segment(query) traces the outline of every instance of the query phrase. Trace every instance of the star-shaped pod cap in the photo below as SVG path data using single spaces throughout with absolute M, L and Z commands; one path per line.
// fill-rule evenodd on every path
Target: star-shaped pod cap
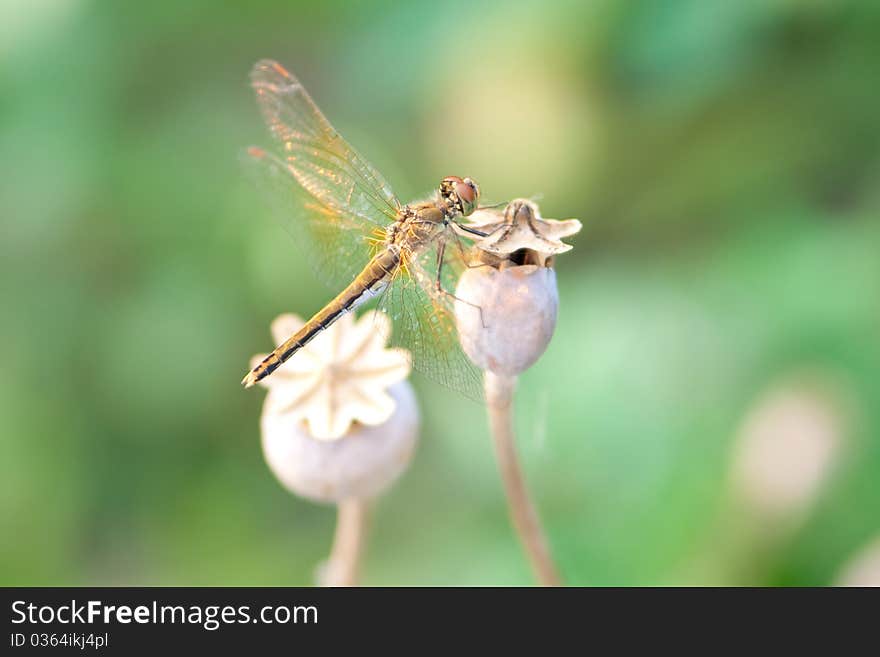
M 573 246 L 561 242 L 562 238 L 578 233 L 583 226 L 578 219 L 556 220 L 542 218 L 537 204 L 527 199 L 515 199 L 509 203 L 503 211 L 488 208 L 475 211 L 471 216 L 467 227 L 485 233 L 486 237 L 474 239 L 474 244 L 480 250 L 495 256 L 506 258 L 519 251 L 529 251 L 539 254 L 537 260 L 543 265 L 555 255 L 569 251 Z
M 357 320 L 353 314 L 346 314 L 322 332 L 277 370 L 273 376 L 262 380 L 259 384 L 269 390 L 266 402 L 266 412 L 298 420 L 304 420 L 312 437 L 322 441 L 334 441 L 346 435 L 354 424 L 377 426 L 388 420 L 395 411 L 395 401 L 388 391 L 390 386 L 405 379 L 410 371 L 409 355 L 405 350 L 385 348 L 391 328 L 387 315 L 372 310 Z M 300 318 L 290 313 L 277 317 L 271 328 L 275 344 L 280 344 L 305 324 Z M 265 356 L 256 355 L 251 364 L 259 363 Z

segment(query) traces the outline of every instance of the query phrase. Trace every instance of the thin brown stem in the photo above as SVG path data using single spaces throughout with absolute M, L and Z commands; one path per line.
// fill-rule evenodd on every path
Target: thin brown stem
M 320 585 L 330 587 L 347 587 L 356 586 L 359 581 L 361 561 L 369 528 L 369 501 L 353 498 L 338 503 L 337 522 L 330 556 L 323 566 L 320 578 Z
M 531 500 L 517 455 L 513 425 L 513 395 L 517 377 L 506 377 L 486 372 L 484 382 L 490 427 L 499 468 L 504 485 L 511 519 L 530 562 L 536 578 L 542 586 L 561 586 L 561 580 L 554 562 L 535 507 Z

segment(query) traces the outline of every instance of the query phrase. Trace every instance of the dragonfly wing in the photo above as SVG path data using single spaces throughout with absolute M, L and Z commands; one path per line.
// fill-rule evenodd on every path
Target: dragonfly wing
M 483 400 L 482 373 L 462 351 L 456 327 L 454 307 L 454 283 L 460 271 L 461 259 L 456 252 L 457 247 L 453 235 L 447 244 L 441 274 L 442 291 L 436 290 L 437 270 L 436 248 L 430 248 L 410 259 L 405 272 L 399 271 L 380 299 L 378 308 L 394 319 L 390 344 L 405 348 L 410 352 L 413 367 L 435 382 L 455 390 L 476 401 Z
M 361 271 L 370 259 L 373 250 L 366 237 L 372 232 L 380 229 L 374 224 L 365 222 L 361 217 L 327 207 L 306 191 L 292 174 L 287 162 L 262 149 L 251 147 L 242 158 L 245 169 L 260 190 L 270 200 L 282 225 L 292 237 L 318 278 L 327 285 L 338 290 L 350 283 Z
M 273 135 L 281 145 L 291 173 L 301 186 L 326 208 L 337 213 L 344 212 L 354 217 L 383 226 L 396 218 L 400 205 L 390 186 L 379 173 L 345 141 L 324 116 L 298 79 L 276 62 L 264 60 L 257 63 L 251 73 L 250 79 L 266 123 Z

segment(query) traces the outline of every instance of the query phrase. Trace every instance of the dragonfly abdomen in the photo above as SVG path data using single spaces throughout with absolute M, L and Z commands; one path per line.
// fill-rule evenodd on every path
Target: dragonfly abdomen
M 400 251 L 394 244 L 390 246 L 372 258 L 359 275 L 339 294 L 319 311 L 294 334 L 278 347 L 245 376 L 242 382 L 245 387 L 250 387 L 273 372 L 310 341 L 344 314 L 354 309 L 371 298 L 380 294 L 387 287 L 400 263 Z

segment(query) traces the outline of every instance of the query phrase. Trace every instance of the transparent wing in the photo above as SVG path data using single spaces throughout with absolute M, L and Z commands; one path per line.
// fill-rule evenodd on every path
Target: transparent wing
M 262 60 L 254 66 L 250 78 L 263 116 L 271 132 L 281 145 L 291 173 L 302 186 L 323 205 L 329 209 L 383 225 L 396 218 L 400 203 L 383 177 L 344 140 L 324 116 L 299 81 L 279 64 L 269 60 Z
M 455 390 L 476 401 L 483 400 L 482 373 L 467 357 L 461 349 L 455 322 L 454 299 L 455 282 L 463 266 L 454 235 L 445 235 L 430 248 L 409 259 L 406 272 L 400 271 L 380 298 L 378 308 L 394 319 L 390 344 L 405 348 L 410 352 L 413 367 L 435 382 Z M 437 269 L 437 250 L 446 240 L 446 246 L 440 277 L 443 291 L 436 291 Z
M 340 289 L 352 281 L 368 262 L 373 252 L 367 236 L 380 229 L 376 224 L 366 222 L 360 217 L 325 206 L 303 189 L 291 172 L 287 163 L 271 153 L 252 146 L 242 158 L 245 169 L 258 188 L 274 207 L 279 220 L 298 246 L 301 254 L 309 263 L 318 278 L 331 288 Z
M 251 73 L 251 82 L 264 118 L 272 134 L 280 143 L 283 153 L 280 157 L 258 147 L 249 148 L 244 159 L 246 168 L 261 190 L 273 201 L 282 223 L 300 247 L 301 252 L 322 281 L 335 288 L 348 284 L 361 270 L 373 253 L 369 240 L 384 236 L 384 228 L 396 218 L 400 203 L 383 177 L 341 137 L 323 115 L 297 79 L 275 62 L 265 60 L 257 63 Z

